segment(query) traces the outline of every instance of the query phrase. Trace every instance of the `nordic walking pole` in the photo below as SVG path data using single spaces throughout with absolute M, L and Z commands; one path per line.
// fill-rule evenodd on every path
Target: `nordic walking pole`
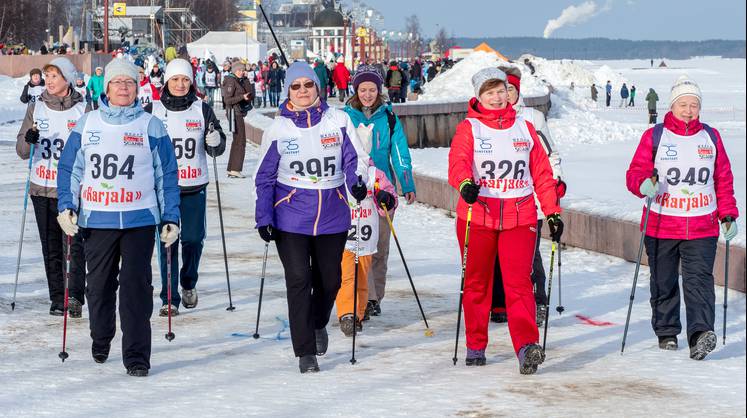
M 257 2 L 257 3 L 264 18 L 267 24 L 273 38 L 281 54 L 281 56 L 286 67 L 290 65 L 288 61 L 280 43 L 277 38 L 273 28 L 264 10 L 260 1 Z
M 232 298 L 230 280 L 227 256 L 225 237 L 220 191 L 216 157 L 212 156 L 217 198 L 221 234 L 223 253 L 224 263 L 226 275 L 228 293 L 229 303 L 229 307 L 226 308 L 227 312 L 236 310 L 232 303 Z M 211 122 L 208 128 L 209 132 L 213 132 L 214 128 L 213 124 Z
M 175 338 L 175 334 L 172 331 L 172 294 L 171 289 L 172 285 L 171 260 L 171 247 L 170 245 L 166 247 L 167 267 L 167 282 L 168 288 L 167 292 L 168 306 L 168 331 L 165 335 L 166 340 L 171 341 Z
M 266 266 L 268 255 L 269 243 L 265 243 L 265 250 L 263 260 L 262 272 L 260 284 L 260 288 L 259 299 L 255 331 L 253 335 L 253 339 L 259 339 L 260 335 L 258 332 L 261 310 L 263 294 L 263 290 L 265 278 Z
M 637 259 L 634 276 L 633 286 L 632 286 L 624 332 L 621 348 L 621 356 L 624 352 L 625 344 L 628 330 L 637 283 L 643 251 L 645 235 L 646 233 L 650 210 L 653 199 L 649 197 L 646 200 L 646 208 L 643 228 L 640 239 Z M 655 180 L 654 183 L 658 182 L 658 174 L 657 169 L 654 169 L 652 177 Z M 653 262 L 651 259 L 649 263 Z
M 724 271 L 724 292 L 723 311 L 724 311 L 723 318 L 723 333 L 722 344 L 725 345 L 726 338 L 727 320 L 727 314 L 728 282 L 729 263 L 730 241 L 727 239 L 726 244 L 725 260 Z
M 30 144 L 30 152 L 27 177 L 25 185 L 25 190 L 21 226 L 20 237 L 18 246 L 17 261 L 13 294 L 11 306 L 13 312 L 15 308 L 20 265 L 22 250 L 25 227 L 26 214 L 27 210 L 30 185 L 30 177 L 32 169 L 35 149 L 35 144 Z M 34 125 L 34 130 L 36 125 Z
M 457 329 L 456 332 L 454 354 L 452 361 L 455 366 L 457 362 L 458 340 L 459 341 L 461 318 L 464 285 L 466 272 L 466 267 L 468 251 L 469 235 L 472 213 L 472 204 L 468 204 L 468 208 L 465 232 L 465 240 L 463 253 L 461 277 L 460 291 L 458 307 Z
M 354 282 L 353 291 L 354 295 L 353 302 L 353 327 L 352 350 L 352 355 L 350 361 L 351 365 L 356 364 L 355 353 L 357 330 L 357 325 L 358 321 L 357 314 L 358 309 L 357 302 L 357 294 L 359 266 L 360 240 L 361 233 L 360 228 L 362 213 L 361 201 L 357 201 L 356 208 L 353 210 L 357 211 L 356 230 L 355 229 L 356 237 L 356 247 L 354 259 Z M 362 184 L 362 177 L 358 175 L 358 184 Z
M 554 267 L 554 263 L 555 253 L 558 248 L 558 244 L 556 241 L 552 241 L 551 251 L 550 264 L 548 279 L 548 291 L 545 306 L 545 311 L 548 311 L 549 302 L 551 297 L 552 283 L 552 278 Z M 547 335 L 549 319 L 549 314 L 545 316 L 543 343 L 542 349 L 544 353 L 546 347 Z
M 57 355 L 63 363 L 69 356 L 66 350 L 66 337 L 69 301 L 69 285 L 71 266 L 71 258 L 72 236 L 66 234 L 66 257 L 64 285 L 64 311 L 63 328 L 62 351 Z
M 426 328 L 425 335 L 430 337 L 434 335 L 433 331 L 429 327 L 427 320 L 416 290 L 408 267 L 406 262 L 392 222 L 386 207 L 382 202 L 380 205 L 383 210 L 384 210 L 389 227 L 395 242 L 403 263 L 406 272 L 414 294 L 417 303 Z
M 557 250 L 558 252 L 558 305 L 556 308 L 556 310 L 561 316 L 565 309 L 562 303 L 562 283 L 561 279 L 562 267 L 562 256 L 561 258 L 562 250 L 562 245 L 559 243 Z

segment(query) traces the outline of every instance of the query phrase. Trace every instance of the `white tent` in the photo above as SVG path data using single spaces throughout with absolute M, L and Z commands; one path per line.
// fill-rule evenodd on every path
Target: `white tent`
M 214 56 L 219 65 L 228 57 L 235 57 L 246 58 L 250 62 L 255 62 L 266 59 L 267 53 L 267 47 L 265 43 L 260 43 L 256 40 L 251 38 L 247 32 L 217 31 L 211 31 L 199 39 L 194 42 L 187 44 L 187 49 L 190 56 L 197 57 Z

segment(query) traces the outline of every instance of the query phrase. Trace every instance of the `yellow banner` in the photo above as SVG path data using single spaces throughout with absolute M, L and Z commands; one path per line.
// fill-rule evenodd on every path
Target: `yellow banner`
M 122 2 L 117 2 L 119 3 L 113 3 L 113 16 L 125 16 L 126 14 L 126 3 Z

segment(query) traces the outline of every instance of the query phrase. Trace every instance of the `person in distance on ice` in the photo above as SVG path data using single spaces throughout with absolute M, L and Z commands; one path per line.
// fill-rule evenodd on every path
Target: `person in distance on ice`
M 517 115 L 533 125 L 539 139 L 539 143 L 547 155 L 551 165 L 553 177 L 556 181 L 556 190 L 558 200 L 564 196 L 566 191 L 566 186 L 562 179 L 561 159 L 550 134 L 544 114 L 533 108 L 524 105 L 523 99 L 520 94 L 521 71 L 517 67 L 509 66 L 498 67 L 507 74 L 508 104 L 513 107 Z M 532 272 L 531 276 L 534 287 L 535 300 L 537 310 L 536 319 L 538 326 L 542 326 L 547 315 L 546 306 L 548 302 L 545 288 L 546 276 L 539 247 L 543 222 L 545 217 L 541 209 L 539 200 L 535 197 L 537 209 L 537 238 L 534 253 Z M 499 260 L 496 258 L 496 266 L 494 274 L 494 279 L 491 315 L 491 320 L 495 322 L 506 322 L 505 295 Z
M 714 332 L 715 300 L 713 269 L 719 233 L 719 221 L 725 240 L 731 240 L 736 236 L 738 211 L 733 188 L 733 176 L 728 156 L 718 131 L 702 123 L 699 118 L 702 101 L 702 95 L 698 85 L 686 76 L 681 76 L 671 89 L 670 110 L 664 117 L 664 123 L 645 130 L 626 174 L 627 189 L 635 195 L 652 199 L 648 224 L 645 233 L 645 246 L 651 273 L 650 286 L 653 328 L 662 350 L 675 350 L 679 347 L 677 337 L 681 332 L 679 274 L 682 267 L 682 285 L 686 307 L 687 339 L 692 359 L 701 360 L 716 347 L 716 336 Z
M 390 104 L 382 93 L 383 78 L 377 67 L 368 65 L 361 65 L 351 80 L 355 93 L 348 101 L 344 109 L 353 122 L 353 126 L 373 126 L 372 137 L 372 146 L 370 155 L 377 168 L 384 172 L 390 182 L 394 184 L 398 182 L 408 204 L 413 203 L 416 199 L 416 191 L 412 173 L 411 158 L 405 133 L 399 118 L 395 115 Z M 381 314 L 381 303 L 385 294 L 385 290 L 390 239 L 390 230 L 385 216 L 382 212 L 379 221 L 377 251 L 372 255 L 371 271 L 368 277 L 368 300 L 365 319 L 372 315 L 377 316 Z
M 368 165 L 367 197 L 359 204 L 348 194 L 348 203 L 351 209 L 351 225 L 342 260 L 342 284 L 336 299 L 337 315 L 340 322 L 340 329 L 347 336 L 352 336 L 354 326 L 358 332 L 362 331 L 362 322 L 367 306 L 369 269 L 371 265 L 372 256 L 376 253 L 380 228 L 387 228 L 387 235 L 389 226 L 380 224 L 379 217 L 386 217 L 382 204 L 386 207 L 392 217 L 397 204 L 396 191 L 384 172 L 377 168 L 369 156 L 372 148 L 372 132 L 374 124 L 366 126 L 360 123 L 357 129 L 358 142 L 356 146 L 359 157 L 364 165 Z M 355 260 L 356 250 L 359 256 L 358 275 L 358 285 L 355 291 Z M 355 301 L 357 304 L 355 311 L 356 319 L 353 314 Z M 354 291 L 359 295 L 354 298 Z M 360 227 L 357 225 L 360 217 Z
M 165 71 L 166 84 L 161 93 L 161 100 L 145 106 L 145 111 L 159 118 L 165 125 L 174 147 L 178 168 L 180 195 L 180 235 L 182 254 L 182 267 L 179 271 L 178 256 L 179 238 L 171 252 L 172 282 L 172 315 L 177 315 L 180 299 L 186 309 L 196 308 L 198 301 L 196 287 L 198 276 L 198 270 L 205 237 L 206 189 L 209 182 L 208 156 L 217 157 L 225 151 L 226 139 L 219 122 L 211 106 L 199 99 L 196 95 L 190 63 L 178 57 L 167 64 Z M 167 253 L 162 242 L 160 265 L 162 287 L 160 294 L 162 305 L 159 316 L 168 316 L 166 257 Z M 181 299 L 178 291 L 180 282 L 182 289 Z
M 472 78 L 475 96 L 469 103 L 467 118 L 457 126 L 449 154 L 449 183 L 460 192 L 461 198 L 458 203 L 456 227 L 460 248 L 464 249 L 467 221 L 471 215 L 470 233 L 463 299 L 467 352 L 466 362 L 468 366 L 485 364 L 495 260 L 498 256 L 505 289 L 509 332 L 522 374 L 533 374 L 544 360 L 543 349 L 537 344 L 539 337 L 531 278 L 533 257 L 537 236 L 537 208 L 533 197 L 536 192 L 543 213 L 551 214 L 547 217 L 553 241 L 559 242 L 563 227 L 551 165 L 532 124 L 520 117 L 508 102 L 506 74 L 498 68 L 487 68 L 477 72 Z
M 367 168 L 363 164 L 358 168 L 358 158 L 352 139 L 358 135 L 349 117 L 342 111 L 331 107 L 319 97 L 319 83 L 315 73 L 306 62 L 295 62 L 288 68 L 285 87 L 287 100 L 280 105 L 279 113 L 270 127 L 264 131 L 255 179 L 256 195 L 256 227 L 261 238 L 267 242 L 275 240 L 285 274 L 292 345 L 302 373 L 319 371 L 316 356 L 326 354 L 328 339 L 326 328 L 341 281 L 341 262 L 351 222 L 346 189 L 357 202 L 367 197 Z
M 151 337 L 150 318 L 153 310 L 151 261 L 156 229 L 160 224 L 160 238 L 168 247 L 177 240 L 179 232 L 179 195 L 177 167 L 173 146 L 163 123 L 157 118 L 145 113 L 137 100 L 138 82 L 138 68 L 124 59 L 116 58 L 105 67 L 104 83 L 105 95 L 100 98 L 99 109 L 82 116 L 68 138 L 60 160 L 58 186 L 58 221 L 65 234 L 76 235 L 79 231 L 84 241 L 85 258 L 88 269 L 86 295 L 88 299 L 93 358 L 98 364 L 106 361 L 116 329 L 117 288 L 119 288 L 119 309 L 122 334 L 123 362 L 130 376 L 146 376 L 150 367 Z
M 44 89 L 37 100 L 30 102 L 17 137 L 16 152 L 23 159 L 33 158 L 30 180 L 29 193 L 33 205 L 40 239 L 51 304 L 49 315 L 64 315 L 64 296 L 65 248 L 63 232 L 56 220 L 58 199 L 57 189 L 59 160 L 69 134 L 82 114 L 90 110 L 83 97 L 71 84 L 76 77 L 76 69 L 68 59 L 60 57 L 53 60 L 43 68 L 47 81 Z M 68 310 L 71 318 L 81 318 L 84 301 L 85 277 L 85 264 L 81 238 L 76 237 L 71 248 L 72 263 L 69 290 Z M 34 154 L 30 156 L 30 147 L 34 144 Z

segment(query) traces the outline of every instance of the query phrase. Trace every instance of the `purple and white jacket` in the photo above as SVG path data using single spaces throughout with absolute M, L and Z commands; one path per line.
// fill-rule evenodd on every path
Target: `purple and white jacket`
M 344 111 L 329 107 L 323 100 L 317 106 L 301 111 L 294 111 L 288 101 L 280 105 L 280 113 L 269 128 L 265 130 L 262 140 L 259 163 L 255 174 L 256 202 L 255 214 L 256 228 L 268 225 L 283 231 L 313 236 L 346 232 L 350 226 L 350 210 L 348 206 L 346 192 L 356 183 L 359 173 L 367 182 L 367 171 L 365 166 L 359 162 L 358 154 L 350 138 L 357 135 L 351 120 Z

